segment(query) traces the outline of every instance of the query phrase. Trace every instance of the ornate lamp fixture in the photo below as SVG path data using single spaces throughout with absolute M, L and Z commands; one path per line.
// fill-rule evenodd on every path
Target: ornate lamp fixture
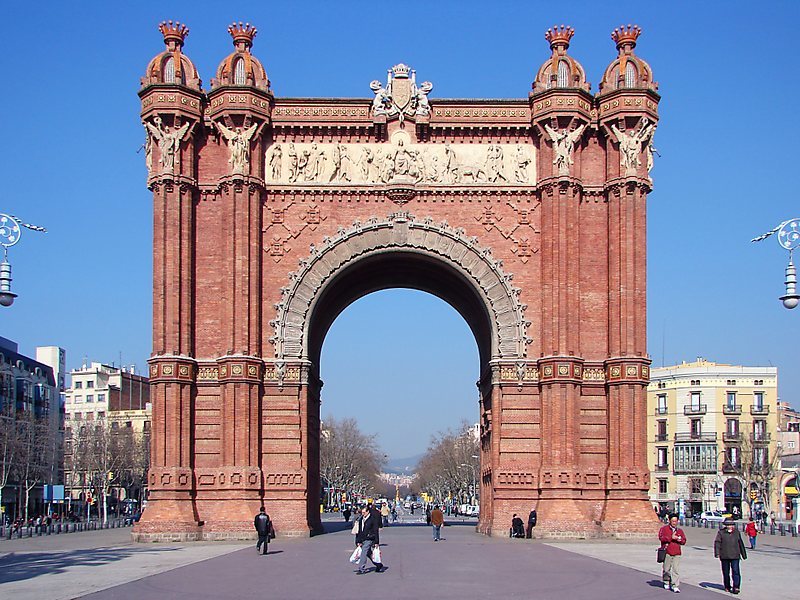
M 7 307 L 12 305 L 17 295 L 12 291 L 11 286 L 12 279 L 11 274 L 11 265 L 8 261 L 8 248 L 17 244 L 21 238 L 22 231 L 22 227 L 36 231 L 46 232 L 45 228 L 25 223 L 13 216 L 4 213 L 0 213 L 0 245 L 3 249 L 3 260 L 0 264 L 0 305 Z
M 800 296 L 797 292 L 797 274 L 795 265 L 793 263 L 793 251 L 800 246 L 800 218 L 793 218 L 782 223 L 770 231 L 751 240 L 751 242 L 758 242 L 767 238 L 776 233 L 778 234 L 778 243 L 789 252 L 789 261 L 785 270 L 785 295 L 779 298 L 783 303 L 784 307 L 788 309 L 794 309 L 800 302 Z

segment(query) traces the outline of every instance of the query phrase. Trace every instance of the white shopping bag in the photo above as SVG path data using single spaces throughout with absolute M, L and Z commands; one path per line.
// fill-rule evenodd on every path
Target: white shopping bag
M 381 551 L 379 546 L 375 546 L 372 550 L 372 557 L 371 557 L 373 562 L 380 564 L 382 563 Z
M 361 547 L 359 546 L 355 548 L 355 549 L 348 560 L 352 563 L 356 563 L 360 559 L 361 553 Z

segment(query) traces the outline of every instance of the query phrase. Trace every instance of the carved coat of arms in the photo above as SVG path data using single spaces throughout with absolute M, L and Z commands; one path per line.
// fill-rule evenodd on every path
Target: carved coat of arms
M 433 88 L 433 84 L 427 81 L 418 86 L 416 84 L 416 73 L 404 64 L 400 63 L 388 71 L 386 88 L 377 80 L 371 81 L 370 86 L 375 95 L 372 106 L 373 115 L 397 116 L 401 122 L 408 116 L 426 116 L 430 114 L 430 106 L 427 95 Z

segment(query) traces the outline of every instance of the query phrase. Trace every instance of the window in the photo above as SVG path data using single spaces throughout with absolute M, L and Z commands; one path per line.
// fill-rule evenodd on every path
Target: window
M 132 422 L 130 421 L 126 421 L 125 423 L 125 427 L 127 428 L 131 428 L 132 426 Z
M 143 424 L 143 431 L 145 432 L 149 432 L 151 426 L 150 421 L 144 421 Z
M 174 58 L 170 57 L 165 63 L 164 68 L 163 79 L 165 83 L 175 83 L 175 69 Z
M 669 493 L 668 492 L 668 480 L 666 479 L 659 479 L 658 482 L 658 493 L 663 494 Z
M 94 420 L 94 413 L 88 412 L 85 415 L 85 419 L 88 421 L 90 421 Z
M 731 409 L 735 409 L 736 405 L 736 392 L 727 392 L 727 407 Z
M 86 402 L 89 403 L 94 402 L 94 396 L 92 395 L 87 395 L 86 398 Z
M 658 405 L 657 410 L 658 414 L 667 414 L 667 401 L 666 394 L 658 394 Z
M 690 493 L 695 494 L 703 494 L 703 478 L 689 478 L 690 489 Z
M 659 420 L 657 423 L 657 436 L 659 441 L 666 441 L 667 437 L 667 420 Z
M 736 386 L 736 380 L 727 380 L 727 381 L 726 385 L 731 386 Z
M 763 410 L 764 406 L 764 392 L 754 392 L 753 407 L 758 410 Z
M 83 401 L 83 397 L 79 395 L 75 395 L 77 396 L 74 396 L 74 402 L 76 403 L 80 403 Z
M 82 389 L 82 381 L 75 381 L 74 384 L 74 389 Z
M 693 437 L 699 437 L 702 433 L 702 419 L 691 419 L 690 428 L 692 438 Z
M 679 445 L 675 447 L 674 454 L 674 471 L 687 473 L 696 472 L 716 472 L 717 468 L 717 453 L 715 444 L 699 444 L 697 445 Z
M 558 64 L 557 82 L 557 86 L 562 88 L 569 86 L 570 74 L 570 69 L 568 64 L 565 60 L 560 60 Z
M 760 448 L 755 448 L 753 451 L 753 463 L 755 467 L 766 467 L 768 463 L 768 457 L 767 448 L 762 447 Z
M 106 417 L 106 413 L 104 411 L 100 411 L 97 413 L 98 419 L 103 419 Z
M 787 441 L 787 447 L 790 449 L 794 449 L 795 447 L 795 441 L 791 440 L 789 441 Z
M 86 387 L 89 388 L 94 388 L 94 381 L 90 380 L 86 382 Z
M 78 412 L 74 414 L 74 419 L 77 420 L 81 420 L 82 418 L 82 414 Z
M 726 449 L 726 461 L 730 467 L 737 468 L 740 466 L 740 452 L 738 447 L 733 446 Z
M 657 447 L 657 467 L 665 468 L 668 466 L 667 457 L 667 447 Z
M 237 85 L 245 85 L 246 81 L 245 64 L 243 59 L 240 58 L 236 60 L 234 68 L 234 83 Z
M 120 424 L 116 421 L 112 421 L 111 424 L 112 431 L 118 429 L 119 425 Z
M 701 396 L 700 392 L 692 392 L 690 397 L 691 405 L 692 410 L 700 410 L 700 402 Z
M 753 385 L 758 386 L 763 386 L 764 384 L 764 380 L 754 380 Z
M 103 393 L 98 393 L 97 396 L 97 402 L 105 402 L 105 394 Z
M 699 386 L 700 384 L 700 380 L 691 380 L 691 385 L 694 386 Z
M 636 87 L 637 83 L 637 72 L 636 68 L 632 62 L 628 60 L 625 70 L 625 87 L 629 88 Z
M 739 429 L 739 423 L 738 419 L 728 419 L 726 428 L 727 432 L 730 437 L 738 437 Z
M 762 419 L 758 419 L 753 421 L 753 437 L 755 441 L 762 441 L 766 440 L 766 421 Z

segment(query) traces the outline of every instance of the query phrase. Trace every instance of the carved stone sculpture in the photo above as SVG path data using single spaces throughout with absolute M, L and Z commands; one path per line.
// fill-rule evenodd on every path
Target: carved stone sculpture
M 544 128 L 553 142 L 553 147 L 554 153 L 553 164 L 556 165 L 559 175 L 569 175 L 570 167 L 574 162 L 572 156 L 575 144 L 580 138 L 585 128 L 585 125 L 581 125 L 572 131 L 566 129 L 558 132 L 545 123 Z
M 232 168 L 232 173 L 237 174 L 246 174 L 249 170 L 250 148 L 250 141 L 258 127 L 258 122 L 246 129 L 242 127 L 231 129 L 220 122 L 216 120 L 215 124 L 227 142 L 229 153 L 229 162 Z
M 160 153 L 161 173 L 174 173 L 176 155 L 179 156 L 180 144 L 190 126 L 189 122 L 176 129 L 170 130 L 170 126 L 163 126 L 162 121 L 160 117 L 155 117 L 154 120 L 155 125 L 145 121 L 145 126 L 153 137 L 157 140 Z
M 648 118 L 643 118 L 640 130 L 632 132 L 622 131 L 612 124 L 611 128 L 619 144 L 620 150 L 620 163 L 621 169 L 626 176 L 636 174 L 637 167 L 641 164 L 640 157 L 643 144 L 648 143 L 654 134 L 655 124 L 650 124 Z M 648 163 L 651 167 L 652 157 L 650 157 Z

